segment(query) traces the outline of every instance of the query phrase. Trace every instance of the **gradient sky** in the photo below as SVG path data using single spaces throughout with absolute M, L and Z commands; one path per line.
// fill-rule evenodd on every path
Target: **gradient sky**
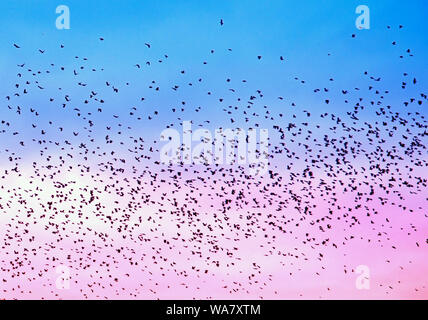
M 299 121 L 307 120 L 302 110 L 309 110 L 318 121 L 309 123 L 315 137 L 322 138 L 326 132 L 314 126 L 322 122 L 318 115 L 327 112 L 344 118 L 349 110 L 344 106 L 341 90 L 359 87 L 362 95 L 369 101 L 375 97 L 368 90 L 366 72 L 383 80 L 376 86 L 380 90 L 390 90 L 383 103 L 406 116 L 401 105 L 410 97 L 416 97 L 427 89 L 428 49 L 426 12 L 428 8 L 426 1 L 267 1 L 71 1 L 6 1 L 0 1 L 0 92 L 1 104 L 0 117 L 12 123 L 12 130 L 0 137 L 0 163 L 6 170 L 10 164 L 3 150 L 8 148 L 15 150 L 17 142 L 40 136 L 30 127 L 36 120 L 39 127 L 48 126 L 49 119 L 65 128 L 63 137 L 52 130 L 47 131 L 45 139 L 66 139 L 75 144 L 84 138 L 73 136 L 71 132 L 86 125 L 70 107 L 58 112 L 58 105 L 47 103 L 47 96 L 61 102 L 65 95 L 58 91 L 58 87 L 71 96 L 84 96 L 84 90 L 78 87 L 72 73 L 77 65 L 85 65 L 78 78 L 108 97 L 92 134 L 100 145 L 106 134 L 105 125 L 115 126 L 120 122 L 133 127 L 132 134 L 151 142 L 158 139 L 162 130 L 173 121 L 176 128 L 180 126 L 170 108 L 180 108 L 180 101 L 186 101 L 186 111 L 179 117 L 199 123 L 208 118 L 212 122 L 204 127 L 211 129 L 231 126 L 229 118 L 220 110 L 235 102 L 236 97 L 228 89 L 233 86 L 243 96 L 255 95 L 258 89 L 263 92 L 263 100 L 252 109 L 262 114 L 265 104 L 273 114 L 284 113 L 284 122 L 277 124 L 285 128 L 295 112 Z M 263 241 L 261 233 L 253 239 L 242 239 L 241 254 L 249 258 L 234 269 L 223 267 L 210 278 L 191 277 L 188 281 L 190 288 L 183 288 L 173 272 L 165 278 L 155 273 L 150 281 L 159 282 L 156 296 L 149 292 L 139 293 L 138 298 L 276 298 L 418 298 L 428 298 L 426 274 L 428 259 L 427 245 L 417 249 L 414 242 L 425 243 L 428 230 L 426 222 L 426 197 L 423 191 L 416 195 L 405 192 L 406 198 L 403 203 L 412 208 L 423 207 L 412 217 L 396 206 L 383 206 L 378 203 L 367 204 L 371 210 L 381 213 L 375 218 L 362 217 L 362 224 L 349 229 L 346 222 L 336 222 L 336 232 L 330 235 L 332 241 L 353 235 L 357 239 L 343 251 L 327 250 L 326 261 L 291 263 L 284 268 L 275 257 L 266 258 L 263 250 L 252 250 Z M 12 113 L 3 98 L 13 92 L 19 63 L 36 70 L 46 70 L 51 62 L 66 68 L 65 74 L 52 67 L 50 74 L 39 75 L 47 91 L 20 97 L 19 105 L 38 108 L 43 114 L 37 119 Z M 55 263 L 49 262 L 49 271 L 40 281 L 26 284 L 28 291 L 24 293 L 2 292 L 7 298 L 37 298 L 43 297 L 81 298 L 79 287 L 52 293 Z M 222 284 L 245 279 L 244 267 L 250 269 L 253 261 L 258 261 L 267 272 L 260 275 L 260 282 L 270 282 L 273 276 L 275 286 L 231 295 L 221 288 Z M 39 145 L 28 143 L 28 147 L 19 149 L 16 153 L 23 158 L 23 177 L 12 177 L 2 185 L 11 188 L 18 186 L 32 187 L 27 182 L 33 161 L 39 161 Z M 360 264 L 371 266 L 373 280 L 371 291 L 355 290 L 353 268 Z M 375 238 L 382 229 L 370 224 L 370 219 L 383 224 L 386 217 L 392 221 L 388 242 L 377 245 L 367 243 L 367 238 Z M 365 3 L 370 9 L 370 30 L 357 30 L 355 26 L 355 7 Z M 55 7 L 63 4 L 70 7 L 71 30 L 57 30 Z M 258 118 L 247 123 L 242 116 L 232 126 L 248 128 L 256 123 L 269 129 L 273 146 L 280 139 L 271 122 Z M 272 235 L 278 235 L 278 247 L 291 248 L 302 245 L 293 237 L 282 238 L 272 230 Z M 91 293 L 90 297 L 128 298 L 129 294 L 119 294 L 112 289 Z M 404 71 L 419 80 L 417 85 L 401 90 Z M 320 193 L 314 201 L 321 216 L 330 209 Z M 127 117 L 132 106 L 137 106 L 145 116 L 141 122 Z M 175 253 L 170 255 L 184 269 L 188 263 L 186 253 Z M 129 144 L 122 146 L 102 146 L 106 152 L 113 150 L 124 157 Z M 359 120 L 373 123 L 379 119 L 371 112 L 361 112 Z M 117 270 L 119 276 L 126 271 L 136 278 L 144 277 L 125 264 Z M 425 103 L 422 107 L 412 104 L 405 111 L 428 115 Z M 121 95 L 113 96 L 104 84 L 105 80 L 120 88 Z M 91 180 L 69 173 L 63 179 L 76 179 L 81 187 Z M 307 220 L 295 235 L 302 238 L 311 227 Z M 92 217 L 90 227 L 108 232 L 104 225 Z M 340 202 L 345 204 L 353 200 L 338 187 Z M 137 290 L 137 282 L 123 278 L 121 285 Z M 63 151 L 53 145 L 50 149 L 54 163 Z M 287 174 L 281 158 L 271 162 L 282 173 Z M 362 155 L 353 164 L 359 168 L 367 166 L 367 160 Z M 165 233 L 172 236 L 175 230 L 172 221 L 165 224 Z M 46 200 L 54 189 L 46 181 L 40 184 L 46 191 Z M 155 110 L 160 111 L 155 121 L 148 121 L 146 116 Z M 49 241 L 49 235 L 41 229 L 33 231 L 43 239 Z M 158 94 L 148 87 L 153 79 L 161 89 Z M 314 94 L 313 89 L 329 87 L 330 93 Z M 426 177 L 426 168 L 415 168 L 415 174 Z M 379 193 L 394 202 L 395 196 L 376 189 Z M 34 264 L 44 268 L 45 259 L 36 258 Z M 65 250 L 73 248 L 73 243 L 68 240 L 63 243 Z M 1 212 L 18 213 L 18 205 Z M 306 254 L 316 260 L 318 252 L 308 250 Z M 78 278 L 83 284 L 88 276 L 80 271 Z M 235 246 L 233 241 L 222 239 L 225 247 Z M 296 161 L 293 168 L 305 168 L 303 161 Z M 296 146 L 297 155 L 304 158 L 304 149 Z M 180 85 L 178 93 L 169 89 L 174 83 Z M 408 237 L 412 225 L 416 225 L 419 230 Z M 104 203 L 112 205 L 109 195 L 103 195 Z M 324 266 L 328 269 L 319 277 L 315 274 Z M 210 211 L 208 198 L 201 211 Z M 194 112 L 195 106 L 203 106 L 203 113 Z M 0 221 L 5 225 L 9 218 L 5 213 Z M 17 281 L 11 279 L 7 288 L 13 288 Z M 77 157 L 68 164 L 75 166 L 79 161 Z M 348 108 L 358 101 L 355 94 Z M 154 214 L 158 208 L 154 207 L 145 209 Z M 323 102 L 327 97 L 332 101 L 327 107 Z M 17 138 L 10 133 L 15 130 L 21 132 Z M 99 159 L 90 159 L 89 163 L 95 166 Z M 121 243 L 121 238 L 113 233 L 112 238 Z M 409 57 L 405 51 L 410 48 L 414 57 Z M 391 247 L 400 243 L 399 253 Z M 55 255 L 64 258 L 65 253 L 57 251 Z M 81 108 L 77 99 L 70 104 Z M 119 202 L 126 206 L 127 195 Z M 113 120 L 111 114 L 118 115 L 121 120 Z M 317 178 L 330 179 L 319 172 Z M 205 80 L 196 87 L 198 77 Z M 9 258 L 0 253 L 1 262 Z M 124 176 L 131 179 L 132 175 L 128 170 Z M 90 68 L 105 69 L 91 73 Z M 377 147 L 366 144 L 367 151 Z M 222 105 L 218 100 L 219 96 L 226 100 Z M 394 290 L 388 290 L 388 284 L 394 284 Z M 285 63 L 280 63 L 279 56 L 285 57 Z M 355 133 L 355 140 L 365 136 Z M 139 102 L 140 97 L 146 97 L 144 104 Z M 0 235 L 4 236 L 5 228 L 0 228 Z M 294 277 L 288 277 L 288 272 L 296 273 Z M 187 86 L 191 81 L 197 89 Z M 213 91 L 213 96 L 207 96 L 207 91 Z M 12 46 L 19 43 L 19 51 Z M 404 264 L 406 272 L 399 271 Z M 149 50 L 144 43 L 152 44 Z M 397 141 L 387 141 L 391 146 Z M 166 289 L 171 284 L 175 290 Z M 97 237 L 88 238 L 97 242 Z M 115 139 L 120 137 L 112 132 Z

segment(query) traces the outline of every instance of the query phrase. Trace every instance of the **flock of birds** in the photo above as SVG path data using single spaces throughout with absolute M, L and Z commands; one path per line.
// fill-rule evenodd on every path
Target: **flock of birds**
M 250 81 L 230 77 L 205 92 L 205 78 L 181 68 L 168 87 L 151 79 L 142 95 L 129 105 L 121 104 L 119 110 L 105 107 L 127 95 L 134 85 L 132 81 L 121 82 L 103 78 L 104 69 L 90 64 L 90 59 L 76 55 L 68 66 L 58 65 L 49 50 L 39 49 L 36 53 L 51 61 L 44 69 L 19 61 L 10 94 L 3 98 L 0 128 L 0 246 L 0 296 L 8 299 L 24 297 L 62 298 L 67 292 L 56 287 L 56 268 L 61 265 L 69 269 L 70 290 L 76 298 L 147 298 L 177 297 L 178 292 L 188 292 L 188 296 L 194 298 L 273 297 L 281 298 L 281 291 L 272 270 L 272 264 L 286 280 L 315 268 L 314 279 L 321 278 L 330 268 L 329 257 L 334 251 L 346 256 L 359 242 L 387 250 L 402 250 L 394 232 L 411 241 L 413 250 L 427 251 L 427 122 L 426 115 L 427 95 L 418 89 L 417 75 L 404 72 L 399 96 L 386 88 L 382 77 L 362 70 L 365 87 L 337 89 L 331 77 L 325 85 L 315 86 L 298 77 L 293 77 L 297 85 L 304 86 L 319 103 L 313 107 L 303 107 L 286 95 L 266 97 L 263 88 L 253 88 Z M 269 171 L 263 176 L 251 176 L 243 165 L 218 165 L 162 164 L 159 159 L 160 142 L 158 133 L 167 128 L 180 129 L 183 120 L 192 119 L 193 129 L 218 125 L 209 115 L 214 112 L 202 104 L 197 106 L 180 98 L 193 93 L 204 94 L 206 101 L 219 107 L 215 114 L 231 127 L 244 124 L 249 127 L 269 129 Z M 160 58 L 129 64 L 134 70 L 149 75 L 154 64 L 167 64 L 170 56 L 165 54 Z M 150 101 L 150 96 L 166 94 L 178 100 L 156 109 Z M 344 275 L 353 274 L 355 266 L 339 261 Z M 385 293 L 393 292 L 395 287 L 390 279 L 380 284 Z M 233 54 L 232 48 L 217 48 L 208 50 L 209 57 L 221 49 Z M 340 104 L 345 111 L 343 115 L 328 110 Z M 412 58 L 413 52 L 408 48 L 399 59 Z M 286 55 L 278 55 L 278 64 L 289 63 Z M 419 91 L 418 95 L 406 95 L 410 86 Z M 24 44 L 14 43 L 12 50 L 22 50 Z M 326 292 L 335 292 L 335 285 L 326 285 Z M 254 63 L 260 63 L 263 55 L 254 55 Z M 428 292 L 422 283 L 415 291 Z M 399 216 L 405 216 L 413 222 L 409 225 Z M 408 268 L 407 262 L 399 262 L 402 270 Z M 151 43 L 145 43 L 147 51 L 153 50 Z M 390 263 L 394 258 L 384 257 L 385 263 Z M 58 44 L 59 50 L 66 50 L 66 45 Z M 59 87 L 64 79 L 69 87 Z M 99 38 L 100 46 L 109 39 Z M 200 61 L 204 66 L 209 63 L 207 58 Z M 303 286 L 299 296 L 306 297 Z M 160 128 L 165 119 L 169 124 Z M 387 102 L 392 92 L 392 103 Z

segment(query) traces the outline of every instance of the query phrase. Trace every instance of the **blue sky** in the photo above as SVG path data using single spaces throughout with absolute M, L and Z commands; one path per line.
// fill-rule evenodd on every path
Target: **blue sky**
M 144 96 L 147 82 L 154 80 L 161 85 L 182 84 L 181 98 L 192 104 L 206 103 L 214 118 L 218 115 L 216 103 L 206 99 L 204 90 L 192 91 L 185 87 L 186 82 L 195 81 L 195 75 L 204 76 L 205 88 L 211 90 L 217 89 L 219 95 L 228 93 L 223 81 L 229 77 L 235 81 L 232 85 L 238 87 L 241 79 L 248 80 L 249 85 L 240 91 L 250 94 L 260 88 L 265 94 L 266 103 L 277 104 L 278 95 L 289 97 L 288 104 L 295 100 L 301 108 L 323 108 L 318 97 L 310 94 L 313 88 L 329 85 L 337 89 L 350 88 L 366 83 L 362 75 L 363 69 L 383 77 L 382 85 L 386 88 L 399 88 L 402 73 L 407 72 L 418 77 L 420 85 L 426 87 L 427 53 L 428 44 L 426 15 L 428 4 L 423 1 L 243 1 L 38 1 L 0 1 L 0 71 L 4 85 L 0 89 L 1 97 L 9 93 L 14 81 L 8 81 L 9 75 L 16 75 L 16 64 L 21 63 L 42 68 L 52 62 L 67 66 L 74 65 L 73 56 L 87 57 L 90 64 L 105 68 L 103 75 L 87 73 L 85 79 L 101 83 L 107 78 L 120 84 L 129 81 L 136 84 L 127 95 L 121 95 L 121 100 L 111 100 L 111 108 L 128 109 L 136 96 Z M 357 30 L 355 26 L 355 9 L 361 3 L 371 8 L 371 30 Z M 71 30 L 57 30 L 55 8 L 62 4 L 69 6 L 71 14 Z M 163 90 L 162 95 L 151 97 L 150 103 L 160 109 L 170 107 L 177 97 Z M 161 58 L 168 53 L 168 64 L 154 65 L 146 71 L 138 72 L 133 65 Z M 54 81 L 62 82 L 69 92 L 75 92 L 70 79 L 58 73 Z M 397 57 L 410 47 L 415 56 L 402 62 Z M 334 96 L 330 109 L 339 113 L 343 105 L 334 103 Z M 301 86 L 293 77 L 305 80 L 308 86 Z M 45 55 L 37 54 L 38 47 L 47 51 Z M 279 63 L 280 54 L 286 58 L 286 63 Z M 13 42 L 21 46 L 20 51 L 12 47 Z M 178 74 L 183 68 L 187 71 L 185 77 Z M 67 47 L 62 51 L 58 49 L 60 43 Z M 329 77 L 334 77 L 337 82 L 329 83 Z M 152 45 L 151 49 L 145 48 L 146 41 Z M 220 18 L 224 20 L 224 27 L 219 26 Z M 216 53 L 210 56 L 209 49 L 215 49 Z M 392 46 L 391 41 L 397 41 L 399 46 Z M 106 40 L 101 43 L 98 39 L 101 35 Z M 257 60 L 257 55 L 263 55 L 262 61 Z M 399 24 L 405 25 L 403 29 L 398 29 Z M 386 30 L 386 25 L 391 25 L 391 30 Z M 351 38 L 351 34 L 356 34 L 356 39 Z M 188 117 L 199 117 L 190 113 Z M 206 66 L 201 61 L 209 61 Z
M 189 262 L 211 265 L 219 277 L 206 278 L 189 273 L 204 290 L 198 296 L 228 297 L 248 274 L 264 272 L 263 277 L 250 277 L 251 298 L 263 294 L 262 283 L 271 281 L 286 293 L 267 297 L 426 297 L 426 248 L 422 247 L 426 237 L 426 98 L 421 105 L 416 102 L 421 93 L 427 93 L 428 0 L 190 0 L 186 1 L 0 0 L 0 177 L 9 171 L 8 178 L 0 180 L 1 217 L 10 222 L 5 226 L 4 240 L 16 244 L 16 251 L 28 246 L 48 249 L 39 259 L 28 260 L 26 279 L 33 276 L 40 280 L 26 283 L 15 276 L 21 260 L 0 255 L 0 261 L 10 270 L 12 264 L 15 279 L 8 282 L 8 297 L 31 289 L 37 297 L 40 283 L 47 292 L 54 283 L 46 269 L 63 260 L 74 265 L 89 262 L 87 251 L 80 248 L 83 242 L 102 246 L 107 234 L 116 247 L 125 246 L 127 251 L 98 251 L 90 258 L 103 269 L 105 261 L 123 261 L 131 269 L 129 279 L 111 287 L 108 279 L 95 280 L 106 287 L 112 296 L 120 291 L 127 295 L 141 279 L 162 286 L 177 284 L 166 297 L 185 291 L 181 278 L 159 276 L 190 268 Z M 160 159 L 160 134 L 169 125 L 178 128 L 183 120 L 193 120 L 193 129 L 201 124 L 212 132 L 216 128 L 251 127 L 268 128 L 271 143 L 269 168 L 280 176 L 268 176 L 258 185 L 257 179 L 247 184 L 239 170 L 227 173 L 227 165 L 215 173 L 205 170 L 205 166 L 177 168 L 181 178 L 167 177 L 176 173 L 154 163 Z M 153 215 L 154 246 L 179 231 L 173 225 L 186 222 L 180 242 L 188 249 L 165 242 L 164 252 L 180 252 L 168 257 L 166 269 L 147 269 L 154 277 L 147 278 L 141 271 L 147 261 L 139 266 L 126 256 L 131 251 L 139 262 L 143 247 L 115 231 L 140 232 L 132 222 L 140 213 Z M 369 296 L 363 292 L 356 293 L 354 273 L 343 274 L 360 264 L 370 263 L 374 280 Z M 67 5 L 71 13 L 71 30 L 57 30 L 55 26 L 57 5 Z M 371 30 L 357 30 L 355 7 L 363 4 L 370 8 Z M 320 240 L 339 244 L 338 250 L 330 245 L 329 260 L 322 260 Z M 294 231 L 274 241 L 269 231 L 282 225 Z M 226 258 L 220 270 L 206 258 L 230 257 L 237 265 L 230 266 Z M 400 157 L 417 137 L 422 142 L 416 149 L 418 154 Z M 90 206 L 86 190 L 99 189 L 102 196 Z M 354 121 L 351 113 L 358 102 L 366 108 L 358 112 L 359 121 Z M 49 225 L 35 225 L 39 215 L 46 211 Z M 199 236 L 199 231 L 213 223 L 212 234 Z M 227 198 L 236 218 L 226 219 Z M 129 269 L 121 262 L 115 266 L 112 275 Z M 212 179 L 188 184 L 186 178 L 212 177 Z M 330 220 L 337 227 L 326 234 L 322 228 Z M 78 237 L 69 253 L 76 254 L 66 260 L 67 244 Z M 136 178 L 144 174 L 142 189 L 135 190 Z M 58 190 L 54 181 L 76 182 Z M 216 296 L 216 286 L 235 283 Z M 225 210 L 217 217 L 204 214 L 222 208 Z M 24 241 L 34 232 L 38 239 L 32 243 Z M 294 278 L 307 263 L 313 263 L 305 272 Z M 103 112 L 97 112 L 101 104 L 95 98 L 104 98 Z M 405 108 L 403 102 L 416 97 L 416 101 Z M 236 242 L 249 232 L 249 242 Z M 305 207 L 304 215 L 298 215 L 294 209 Z M 391 105 L 391 110 L 380 115 L 379 110 Z M 193 254 L 200 245 L 204 257 Z M 285 131 L 281 142 L 276 126 Z M 275 121 L 264 120 L 267 110 Z M 388 131 L 395 125 L 398 129 L 391 137 Z M 162 258 L 161 247 L 151 247 Z M 235 256 L 235 246 L 240 246 L 241 255 Z M 422 207 L 411 213 L 402 209 Z M 294 129 L 287 131 L 288 123 L 295 123 Z M 35 204 L 33 215 L 25 211 Z M 43 242 L 59 242 L 49 248 Z M 250 109 L 248 99 L 257 97 Z M 125 168 L 124 174 L 109 170 Z M 63 108 L 65 96 L 72 100 Z M 255 207 L 250 198 L 261 200 Z M 313 180 L 304 177 L 309 169 Z M 156 179 L 153 188 L 145 183 Z M 394 187 L 387 186 L 394 175 Z M 71 217 L 64 220 L 63 213 L 69 212 Z M 243 223 L 239 232 L 234 223 Z M 88 291 L 84 273 L 82 284 Z M 408 83 L 406 89 L 400 88 L 403 81 Z M 180 192 L 176 181 L 183 181 Z M 89 175 L 101 173 L 97 180 Z M 395 288 L 390 296 L 388 284 Z M 27 238 L 12 236 L 27 233 Z M 144 291 L 152 286 L 144 282 Z M 170 88 L 175 85 L 180 87 L 176 92 Z M 377 83 L 370 76 L 383 79 Z M 52 176 L 58 170 L 64 175 Z

